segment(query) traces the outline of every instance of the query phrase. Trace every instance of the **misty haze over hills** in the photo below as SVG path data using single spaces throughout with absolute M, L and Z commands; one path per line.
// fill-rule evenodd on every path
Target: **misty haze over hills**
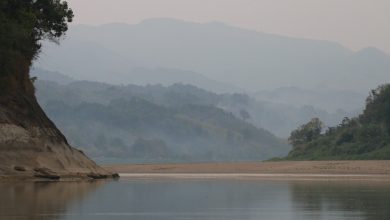
M 192 23 L 169 19 L 151 19 L 137 25 L 109 24 L 95 27 L 82 25 L 74 26 L 60 48 L 51 44 L 46 45 L 41 57 L 32 70 L 32 76 L 38 76 L 37 95 L 44 109 L 67 136 L 72 144 L 79 146 L 94 158 L 120 158 L 138 162 L 166 160 L 171 161 L 232 161 L 265 159 L 286 154 L 289 148 L 279 137 L 287 138 L 292 130 L 314 117 L 322 118 L 326 126 L 335 126 L 345 117 L 352 117 L 361 113 L 368 90 L 389 80 L 390 56 L 374 48 L 354 52 L 335 43 L 315 40 L 290 38 L 246 30 L 215 22 L 203 24 Z
M 73 26 L 61 46 L 45 45 L 41 58 L 36 66 L 49 70 L 59 71 L 77 79 L 93 80 L 111 83 L 126 83 L 142 84 L 153 83 L 171 84 L 175 82 L 190 83 L 209 90 L 226 92 L 231 91 L 241 91 L 256 92 L 262 90 L 276 89 L 280 87 L 296 87 L 319 90 L 349 90 L 366 94 L 370 89 L 390 80 L 390 56 L 374 48 L 368 48 L 355 52 L 333 42 L 285 37 L 242 29 L 215 22 L 202 24 L 186 22 L 172 19 L 151 19 L 136 25 L 118 24 L 110 24 L 98 26 L 89 26 L 83 25 Z
M 295 87 L 283 87 L 278 89 L 270 90 L 264 90 L 251 94 L 254 97 L 258 100 L 267 101 L 275 103 L 290 105 L 295 106 L 314 106 L 320 109 L 332 112 L 336 112 L 342 110 L 350 112 L 361 112 L 362 107 L 365 103 L 365 99 L 364 97 L 368 95 L 368 92 L 362 93 L 346 90 L 318 90 L 312 89 L 312 90 Z
M 75 80 L 57 72 L 46 71 L 36 68 L 32 70 L 32 76 L 38 76 L 37 91 L 38 99 L 44 102 L 61 100 L 67 102 L 75 101 L 80 104 L 79 96 L 83 97 L 83 102 L 95 102 L 104 104 L 108 104 L 110 100 L 126 98 L 134 96 L 154 102 L 160 105 L 183 104 L 192 104 L 209 105 L 217 107 L 234 114 L 238 118 L 242 118 L 242 110 L 250 114 L 246 121 L 256 126 L 270 131 L 279 137 L 287 138 L 292 130 L 314 117 L 320 117 L 324 122 L 326 126 L 335 126 L 345 117 L 352 117 L 361 113 L 361 106 L 364 101 L 359 95 L 339 92 L 328 93 L 324 93 L 294 88 L 288 88 L 271 91 L 265 91 L 251 96 L 244 93 L 227 93 L 217 94 L 191 85 L 179 84 L 174 84 L 165 88 L 159 84 L 143 86 L 131 85 L 116 87 L 112 85 L 93 82 L 83 82 Z M 46 89 L 41 85 L 51 85 L 49 81 L 64 85 L 57 89 Z M 318 108 L 315 104 L 333 107 L 338 110 L 327 110 L 327 108 Z M 352 106 L 351 110 L 348 111 L 340 109 L 340 105 L 347 108 Z M 113 87 L 117 90 L 115 93 L 106 91 Z M 312 102 L 314 105 L 306 105 L 305 102 Z M 83 84 L 88 88 L 81 88 Z M 66 94 L 59 95 L 59 91 Z M 340 103 L 344 100 L 347 100 L 344 104 Z M 42 81 L 47 83 L 39 83 Z
M 351 113 L 341 111 L 332 113 L 310 106 L 296 107 L 289 105 L 257 100 L 245 94 L 216 94 L 190 85 L 176 84 L 166 87 L 159 85 L 137 86 L 139 85 L 116 86 L 97 82 L 77 81 L 62 74 L 34 69 L 32 76 L 39 76 L 36 85 L 36 93 L 39 101 L 45 111 L 67 137 L 70 143 L 84 150 L 88 155 L 101 162 L 123 163 L 132 162 L 140 163 L 151 162 L 163 162 L 240 161 L 263 160 L 286 155 L 290 148 L 285 141 L 274 136 L 269 131 L 285 139 L 293 129 L 314 117 L 320 117 L 329 126 L 336 125 L 344 116 L 352 116 Z
M 236 106 L 242 111 L 249 109 L 250 99 L 244 95 L 217 95 L 190 85 L 176 84 L 169 87 L 164 87 L 160 85 L 140 86 L 135 85 L 121 86 L 85 81 L 76 81 L 62 85 L 55 82 L 39 80 L 36 84 L 38 100 L 46 112 L 67 137 L 70 143 L 81 148 L 90 156 L 102 162 L 155 162 L 170 162 L 233 161 L 262 160 L 286 155 L 290 148 L 282 139 L 276 137 L 267 130 L 255 126 L 248 120 L 249 116 L 244 118 L 233 111 Z
M 360 114 L 368 91 L 378 85 L 390 80 L 390 56 L 374 48 L 369 48 L 355 52 L 333 42 L 285 37 L 242 29 L 215 22 L 202 24 L 186 22 L 172 19 L 151 19 L 136 25 L 120 24 L 111 24 L 96 26 L 78 25 L 71 28 L 61 47 L 45 43 L 42 55 L 36 63 L 32 73 L 42 79 L 56 82 L 65 85 L 63 89 L 68 90 L 73 81 L 85 80 L 124 85 L 130 84 L 155 86 L 138 87 L 136 90 L 144 91 L 141 97 L 151 103 L 150 107 L 166 106 L 171 104 L 148 99 L 157 87 L 166 94 L 179 87 L 170 85 L 177 83 L 193 85 L 197 87 L 186 86 L 179 90 L 187 95 L 180 97 L 173 95 L 185 102 L 188 97 L 190 104 L 210 105 L 232 114 L 239 120 L 243 111 L 249 114 L 246 122 L 260 129 L 265 129 L 280 137 L 286 138 L 293 129 L 314 117 L 320 117 L 327 126 L 335 126 L 345 117 L 352 117 Z M 86 96 L 83 102 L 111 106 L 112 93 L 102 92 L 100 86 L 95 85 L 101 97 L 84 92 L 80 94 Z M 44 101 L 43 106 L 47 107 L 51 101 L 61 101 L 66 103 L 65 95 Z M 53 114 L 53 119 L 64 117 L 62 114 Z M 65 133 L 70 129 L 63 125 Z M 41 101 L 46 95 L 39 95 Z M 65 117 L 62 122 L 71 119 Z M 117 99 L 125 98 L 120 95 Z M 128 141 L 127 145 L 134 144 Z M 162 86 L 168 86 L 165 90 Z

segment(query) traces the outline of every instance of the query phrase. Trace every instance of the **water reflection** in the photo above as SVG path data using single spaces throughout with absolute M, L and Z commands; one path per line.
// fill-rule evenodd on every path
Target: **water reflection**
M 92 192 L 105 182 L 29 182 L 25 183 L 21 182 L 0 182 L 0 220 L 53 220 L 62 218 L 61 215 L 67 212 L 69 206 L 75 203 L 81 202 L 82 200 L 87 194 Z
M 315 219 L 320 220 L 360 220 L 386 220 L 390 219 L 390 186 L 387 182 L 329 181 L 281 181 L 259 180 L 152 180 L 142 180 L 122 179 L 116 182 L 106 182 L 103 187 L 100 182 L 84 183 L 86 182 L 53 183 L 5 184 L 0 184 L 0 220 L 9 219 L 49 220 L 53 219 L 68 220 L 128 220 L 173 220 L 177 219 L 208 220 L 307 220 Z
M 378 220 L 382 219 L 386 220 L 390 219 L 390 182 L 372 181 L 333 181 L 329 182 L 325 181 L 314 181 L 307 182 L 303 181 L 290 183 L 290 187 L 292 196 L 292 203 L 295 209 L 304 212 L 310 210 L 318 210 L 315 212 L 311 212 L 316 216 L 312 216 L 318 219 L 323 218 L 323 213 L 329 213 L 334 215 L 339 214 L 349 215 L 355 218 L 360 217 L 367 220 Z

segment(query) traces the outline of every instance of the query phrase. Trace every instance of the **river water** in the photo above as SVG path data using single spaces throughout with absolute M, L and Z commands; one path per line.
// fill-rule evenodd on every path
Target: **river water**
M 342 220 L 347 219 L 360 220 L 390 220 L 390 183 L 385 181 L 349 180 L 293 180 L 227 179 L 164 179 L 160 178 L 146 179 L 123 178 L 117 181 L 77 182 L 60 182 L 56 183 L 44 182 L 17 183 L 13 182 L 0 183 L 0 220 L 107 220 L 195 220 L 199 219 L 210 220 L 308 220 Z

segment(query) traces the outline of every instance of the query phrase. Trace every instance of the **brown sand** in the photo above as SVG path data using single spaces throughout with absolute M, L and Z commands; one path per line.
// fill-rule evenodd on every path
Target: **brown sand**
M 177 164 L 138 164 L 116 165 L 107 166 L 104 168 L 123 174 L 178 174 L 182 173 L 189 174 L 300 174 L 331 175 L 379 175 L 390 176 L 390 161 L 288 161 L 284 162 L 251 162 L 229 163 L 221 163 Z

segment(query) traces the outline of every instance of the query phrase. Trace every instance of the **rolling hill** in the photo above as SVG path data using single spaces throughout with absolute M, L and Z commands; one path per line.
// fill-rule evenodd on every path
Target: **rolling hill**
M 69 142 L 81 148 L 90 156 L 98 161 L 105 162 L 188 162 L 213 161 L 241 161 L 262 160 L 277 156 L 284 156 L 290 148 L 283 140 L 276 137 L 268 131 L 257 127 L 230 112 L 219 107 L 217 103 L 229 98 L 202 90 L 193 86 L 176 84 L 170 87 L 164 87 L 160 85 L 140 86 L 133 85 L 119 86 L 94 82 L 76 81 L 63 85 L 53 82 L 38 80 L 36 84 L 38 100 L 47 113 L 68 138 Z

